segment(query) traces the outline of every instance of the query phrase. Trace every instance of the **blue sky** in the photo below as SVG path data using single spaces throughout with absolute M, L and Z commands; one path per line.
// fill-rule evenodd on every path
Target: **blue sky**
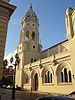
M 10 3 L 17 6 L 17 7 L 12 16 L 11 17 L 10 21 L 9 22 L 7 34 L 6 44 L 5 53 L 7 55 L 12 52 L 17 48 L 20 38 L 21 24 L 22 17 L 25 15 L 29 8 L 30 4 L 32 4 L 33 9 L 35 12 L 39 20 L 39 29 L 41 42 L 43 46 L 43 49 L 46 49 L 66 39 L 66 34 L 65 17 L 66 9 L 69 7 L 75 7 L 75 0 L 10 0 Z

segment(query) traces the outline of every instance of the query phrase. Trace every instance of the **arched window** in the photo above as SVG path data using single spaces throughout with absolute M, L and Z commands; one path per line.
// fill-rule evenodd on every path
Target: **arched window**
M 72 82 L 71 73 L 71 71 L 69 71 L 69 82 Z
M 65 67 L 64 72 L 64 82 L 68 82 L 68 80 L 67 69 Z
M 61 72 L 61 82 L 63 82 L 63 72 Z
M 61 71 L 61 75 L 60 79 L 61 77 L 61 82 L 72 82 L 71 71 L 69 69 L 65 68 L 64 67 Z M 59 76 L 60 76 L 60 75 L 59 74 Z
M 52 83 L 52 72 L 51 75 L 51 79 L 50 83 Z
M 36 32 L 32 31 L 31 39 L 34 41 L 35 41 L 35 33 Z
M 26 31 L 25 36 L 26 36 L 26 40 L 30 39 L 29 38 L 29 31 Z
M 49 84 L 50 82 L 50 72 L 48 70 L 47 75 L 47 80 Z
M 45 71 L 45 81 L 43 82 L 48 83 L 52 83 L 52 73 L 49 72 L 51 71 L 47 71 L 46 73 Z
M 47 83 L 47 74 L 45 72 L 45 83 Z

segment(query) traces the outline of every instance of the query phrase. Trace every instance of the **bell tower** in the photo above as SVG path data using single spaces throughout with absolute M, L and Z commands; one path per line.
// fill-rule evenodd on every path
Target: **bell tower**
M 41 50 L 42 48 L 41 44 L 39 42 L 39 29 L 38 31 L 39 26 L 38 19 L 34 11 L 33 10 L 32 5 L 30 5 L 30 7 L 25 16 L 23 17 L 22 21 L 21 25 L 22 23 L 22 26 L 20 36 L 20 41 L 18 47 L 18 51 L 19 55 L 21 55 L 23 65 L 37 61 L 39 59 Z
M 40 57 L 40 53 L 42 49 L 42 46 L 39 41 L 39 28 L 38 30 L 39 26 L 38 19 L 35 13 L 32 8 L 32 5 L 30 5 L 30 7 L 26 14 L 23 18 L 21 23 L 22 25 L 20 35 L 20 39 L 19 44 L 17 48 L 17 51 L 19 55 L 20 59 L 20 63 L 16 70 L 16 85 L 19 85 L 17 86 L 22 87 L 22 78 L 24 65 L 37 61 Z

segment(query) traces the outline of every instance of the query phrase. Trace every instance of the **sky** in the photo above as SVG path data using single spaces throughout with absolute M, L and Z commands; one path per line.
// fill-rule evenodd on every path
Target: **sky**
M 8 55 L 14 51 L 17 47 L 19 43 L 20 37 L 21 26 L 21 22 L 23 17 L 26 13 L 28 10 L 30 6 L 31 3 L 32 5 L 32 7 L 36 14 L 39 20 L 39 27 L 40 37 L 41 43 L 43 47 L 43 50 L 48 48 L 52 46 L 65 40 L 66 40 L 66 31 L 65 18 L 66 10 L 69 6 L 70 7 L 74 8 L 75 6 L 75 0 L 10 0 L 10 3 L 16 6 L 17 6 L 16 10 L 15 10 L 10 19 L 8 26 L 7 35 L 6 44 L 5 51 L 5 55 Z

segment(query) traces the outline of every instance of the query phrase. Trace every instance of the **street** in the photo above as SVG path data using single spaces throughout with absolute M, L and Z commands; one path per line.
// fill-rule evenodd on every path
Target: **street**
M 17 91 L 15 92 L 16 94 L 15 100 L 34 100 L 40 96 L 47 95 L 43 93 L 34 92 L 28 91 Z M 2 100 L 13 100 L 11 99 L 12 93 L 12 91 L 8 89 L 2 89 L 1 91 L 0 89 L 1 99 Z
M 15 98 L 15 100 L 34 100 L 39 97 L 41 96 L 50 95 L 47 93 L 43 93 L 35 91 L 30 92 L 32 91 L 19 91 L 15 90 L 17 91 L 14 93 L 16 93 Z M 11 98 L 12 94 L 12 90 L 6 89 L 0 89 L 0 91 L 1 99 L 0 100 L 12 100 Z M 75 98 L 75 95 L 71 96 L 74 98 Z

